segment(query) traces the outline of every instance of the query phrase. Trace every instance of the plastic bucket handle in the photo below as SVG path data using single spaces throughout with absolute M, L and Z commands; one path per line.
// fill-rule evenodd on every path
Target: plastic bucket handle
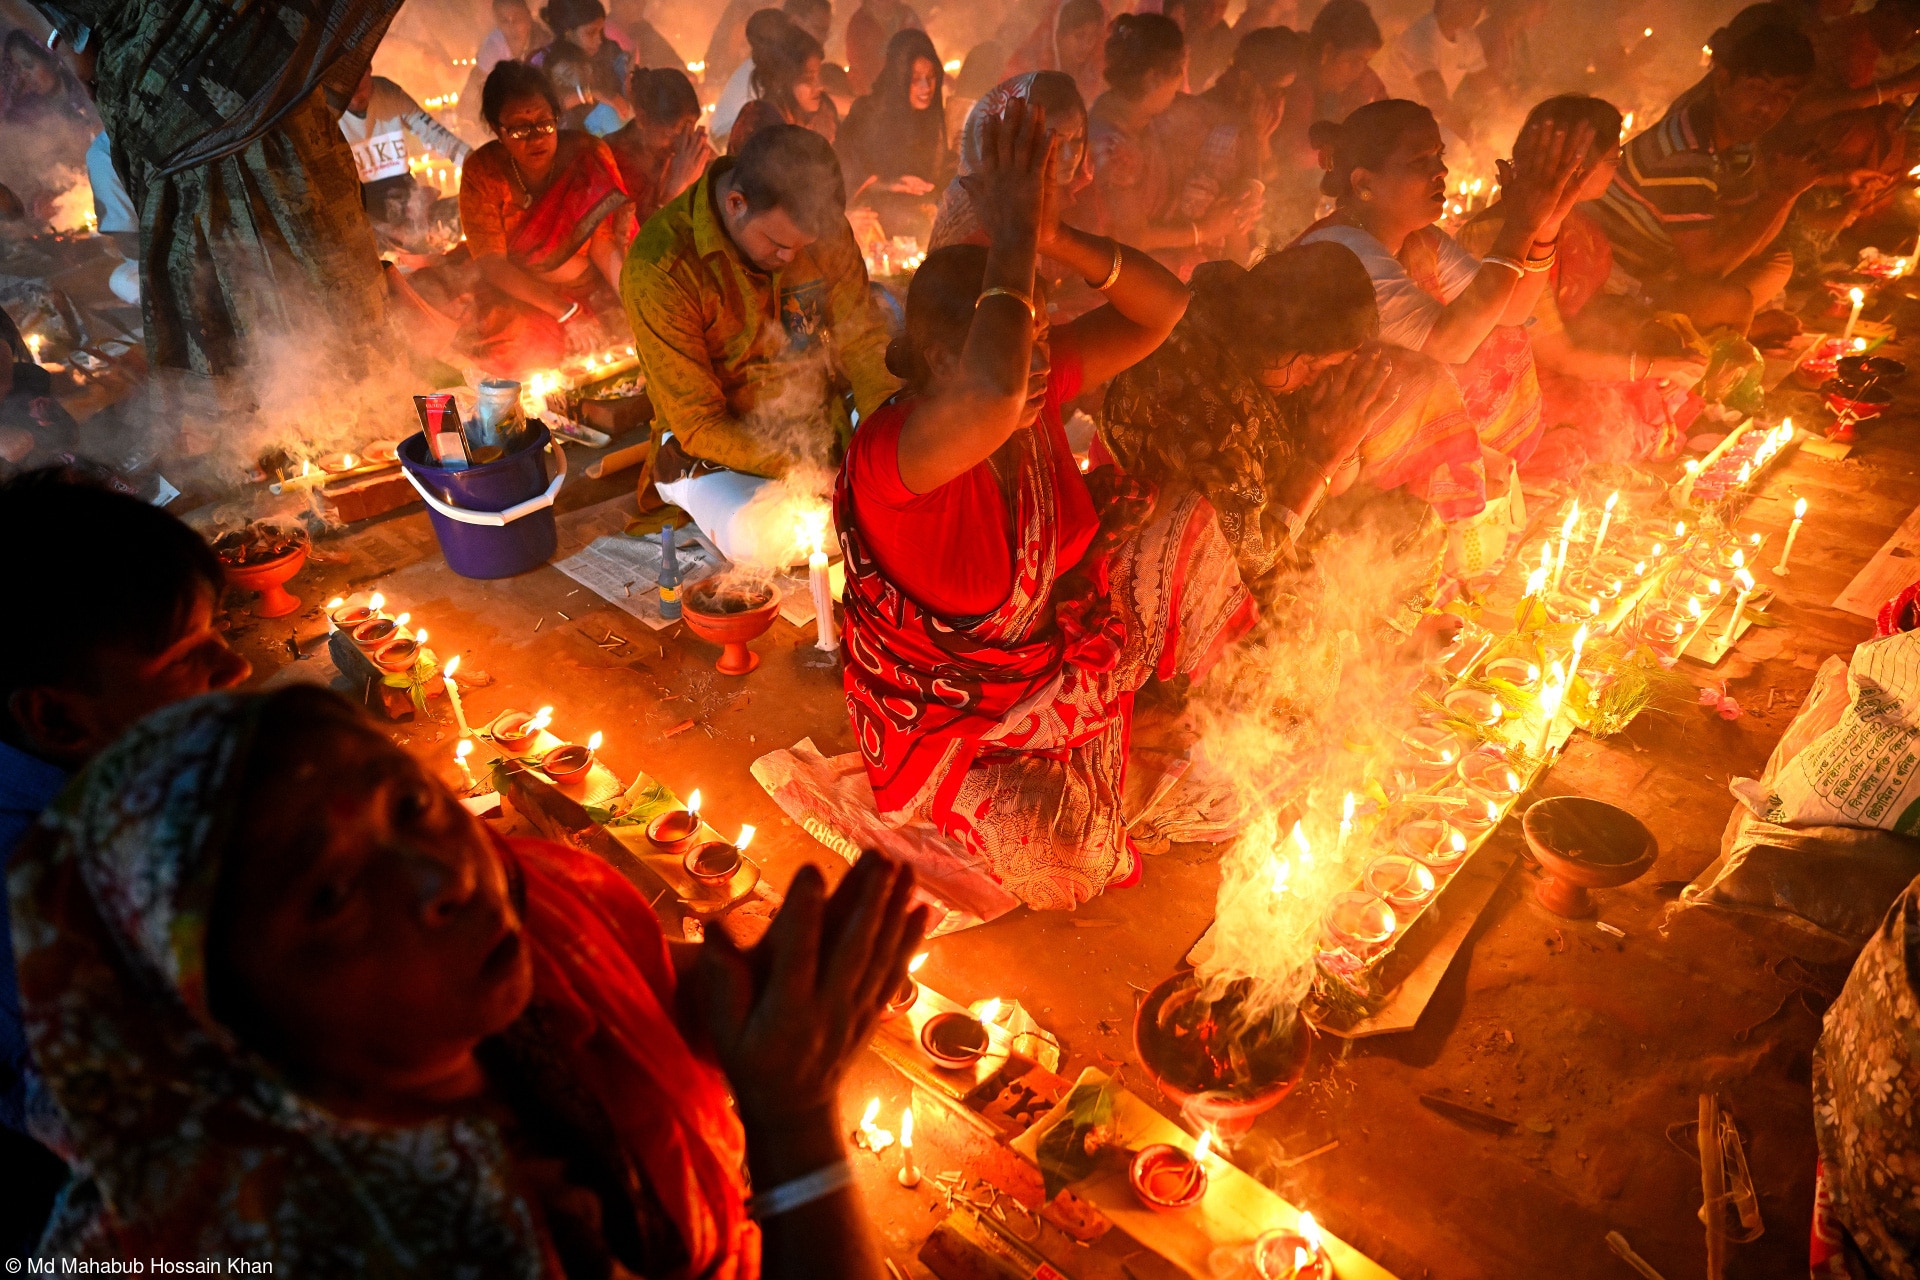
M 428 491 L 410 468 L 403 468 L 403 473 L 429 507 L 446 518 L 469 525 L 502 527 L 552 505 L 567 476 L 567 456 L 557 441 L 550 441 L 546 449 L 557 456 L 558 471 L 544 493 L 498 512 L 472 511 L 450 506 Z

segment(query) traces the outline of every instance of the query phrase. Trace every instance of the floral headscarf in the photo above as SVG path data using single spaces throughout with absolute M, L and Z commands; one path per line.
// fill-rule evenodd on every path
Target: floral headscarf
M 205 966 L 208 922 L 265 696 L 216 693 L 164 709 L 140 723 L 77 778 L 14 857 L 9 882 L 23 1002 L 32 1052 L 88 1178 L 64 1198 L 45 1246 L 72 1257 L 225 1256 L 271 1261 L 296 1274 L 543 1276 L 551 1257 L 528 1208 L 511 1187 L 509 1158 L 497 1126 L 477 1115 L 456 1115 L 405 1128 L 345 1121 L 296 1093 L 271 1066 L 238 1044 L 209 1011 Z M 688 1052 L 663 1009 L 660 983 L 672 981 L 657 924 L 648 936 L 621 890 L 652 920 L 637 892 L 592 856 L 536 841 L 501 847 L 525 881 L 536 1002 L 560 1012 L 569 1054 L 678 1227 L 695 1264 L 731 1280 L 757 1277 L 758 1239 L 743 1216 L 738 1178 L 741 1142 L 716 1072 Z
M 989 119 L 1000 114 L 1015 100 L 1031 101 L 1036 85 L 1058 92 L 1070 89 L 1077 100 L 1079 92 L 1066 72 L 1038 70 L 1004 80 L 972 105 L 964 122 L 959 149 L 959 176 L 975 174 L 983 167 L 986 124 Z M 957 176 L 945 190 L 930 238 L 930 250 L 960 243 L 985 243 L 984 231 L 973 208 L 971 197 Z M 1093 181 L 1091 146 L 1083 146 L 1077 170 L 1069 185 L 1070 192 L 1081 192 Z

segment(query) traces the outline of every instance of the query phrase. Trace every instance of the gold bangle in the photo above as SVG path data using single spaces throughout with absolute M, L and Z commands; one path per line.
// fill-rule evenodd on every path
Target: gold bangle
M 1114 249 L 1112 265 L 1110 271 L 1102 281 L 1092 286 L 1097 290 L 1103 293 L 1112 288 L 1120 277 L 1123 265 L 1123 251 L 1121 245 L 1115 240 L 1112 245 Z
M 1009 297 L 1019 302 L 1027 311 L 1031 322 L 1037 323 L 1037 310 L 1031 298 L 1017 289 L 1005 286 L 995 286 L 983 290 L 976 301 L 976 307 L 989 298 L 997 296 Z

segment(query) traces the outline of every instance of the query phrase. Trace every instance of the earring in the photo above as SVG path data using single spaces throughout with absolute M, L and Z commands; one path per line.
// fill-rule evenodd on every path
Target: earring
M 1359 197 L 1362 201 L 1370 201 L 1372 197 L 1372 193 L 1369 191 L 1363 190 L 1358 193 Z

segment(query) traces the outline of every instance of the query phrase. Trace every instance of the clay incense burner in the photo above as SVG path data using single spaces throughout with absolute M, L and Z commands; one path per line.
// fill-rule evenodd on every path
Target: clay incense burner
M 778 587 L 770 583 L 750 588 L 729 587 L 718 573 L 699 580 L 685 589 L 682 600 L 684 621 L 698 637 L 723 647 L 715 669 L 726 675 L 746 675 L 757 668 L 761 658 L 746 647 L 748 642 L 767 632 L 778 610 L 781 597 Z
M 308 557 L 308 546 L 303 543 L 273 558 L 244 564 L 226 563 L 224 567 L 227 580 L 231 585 L 260 593 L 260 598 L 253 611 L 257 617 L 280 618 L 296 612 L 301 606 L 301 600 L 286 590 L 283 584 L 303 567 Z
M 1623 886 L 1647 872 L 1658 855 L 1657 839 L 1642 821 L 1619 807 L 1586 797 L 1561 796 L 1539 801 L 1528 810 L 1522 824 L 1527 845 L 1548 874 L 1536 888 L 1536 898 L 1550 911 L 1565 918 L 1583 918 L 1595 910 L 1588 889 Z
M 1219 1000 L 1205 1000 L 1193 971 L 1182 969 L 1157 985 L 1137 1010 L 1133 1031 L 1135 1050 L 1143 1066 L 1163 1095 L 1192 1119 L 1224 1138 L 1247 1132 L 1258 1117 L 1278 1104 L 1304 1078 L 1314 1033 L 1297 1013 L 1249 1015 L 1242 1005 L 1248 990 L 1246 983 L 1230 984 Z
M 986 1026 L 969 1014 L 949 1011 L 934 1015 L 922 1026 L 920 1038 L 921 1047 L 937 1066 L 949 1069 L 963 1069 L 971 1066 L 988 1052 L 991 1042 Z

